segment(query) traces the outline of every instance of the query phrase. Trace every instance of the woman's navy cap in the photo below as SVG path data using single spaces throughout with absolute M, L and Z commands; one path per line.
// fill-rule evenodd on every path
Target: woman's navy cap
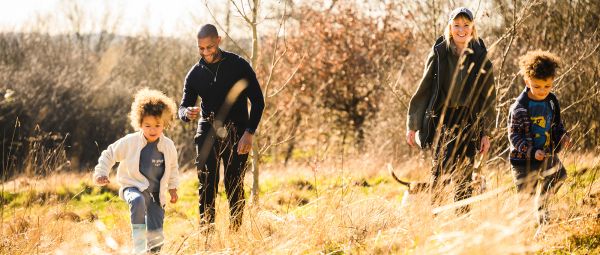
M 471 11 L 468 8 L 464 7 L 460 7 L 455 9 L 450 13 L 449 18 L 449 22 L 450 22 L 456 18 L 459 14 L 465 14 L 472 22 L 473 18 L 473 15 Z

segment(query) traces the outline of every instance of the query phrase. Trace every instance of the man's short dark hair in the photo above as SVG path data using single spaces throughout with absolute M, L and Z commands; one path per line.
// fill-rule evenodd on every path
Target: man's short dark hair
M 199 30 L 197 34 L 197 37 L 198 39 L 210 37 L 219 37 L 217 29 L 214 25 L 210 24 L 204 24 Z

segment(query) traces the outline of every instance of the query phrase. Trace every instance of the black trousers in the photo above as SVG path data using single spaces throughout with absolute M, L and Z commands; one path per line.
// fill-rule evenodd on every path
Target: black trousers
M 244 129 L 239 129 L 232 125 L 228 125 L 220 130 L 216 131 L 211 127 L 195 137 L 197 155 L 195 163 L 198 171 L 199 187 L 199 206 L 200 220 L 201 224 L 215 223 L 215 198 L 218 192 L 219 174 L 219 170 L 222 163 L 224 167 L 224 185 L 229 204 L 231 225 L 231 229 L 238 229 L 242 222 L 243 212 L 245 204 L 243 181 L 245 173 L 248 154 L 239 155 L 237 152 L 237 145 L 243 133 Z
M 477 150 L 480 133 L 474 126 L 466 108 L 448 108 L 444 116 L 443 123 L 437 142 L 434 147 L 433 152 L 433 164 L 430 181 L 433 194 L 433 205 L 441 203 L 442 187 L 453 181 L 455 184 L 454 197 L 454 201 L 459 201 L 471 197 L 473 190 L 472 185 L 472 178 L 474 163 L 474 158 Z M 458 211 L 465 212 L 469 210 L 469 206 L 465 206 Z

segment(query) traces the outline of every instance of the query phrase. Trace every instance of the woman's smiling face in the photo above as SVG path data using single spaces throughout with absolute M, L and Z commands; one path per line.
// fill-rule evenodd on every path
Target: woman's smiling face
M 473 32 L 473 22 L 462 16 L 458 16 L 450 23 L 450 33 L 453 40 L 455 44 L 459 45 L 463 45 L 467 43 L 471 40 Z

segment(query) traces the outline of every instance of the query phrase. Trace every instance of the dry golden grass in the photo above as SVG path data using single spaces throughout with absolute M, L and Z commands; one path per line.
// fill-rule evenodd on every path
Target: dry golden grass
M 579 177 L 572 169 L 597 169 L 598 158 L 591 156 L 582 156 L 577 160 L 567 160 L 567 164 L 579 164 L 569 166 L 570 176 L 550 206 L 553 222 L 538 229 L 531 205 L 526 207 L 514 192 L 505 166 L 486 169 L 489 187 L 482 200 L 472 204 L 472 212 L 458 217 L 453 210 L 444 211 L 434 217 L 429 194 L 419 194 L 412 196 L 408 204 L 402 205 L 403 188 L 392 180 L 383 165 L 363 160 L 348 162 L 342 172 L 341 166 L 268 168 L 263 171 L 260 205 L 247 205 L 241 230 L 232 233 L 228 229 L 228 208 L 222 193 L 217 202 L 216 232 L 207 238 L 198 224 L 196 181 L 194 170 L 183 173 L 179 202 L 168 207 L 165 222 L 166 241 L 162 254 L 418 254 L 511 254 L 562 253 L 589 254 L 599 251 L 598 195 L 599 186 L 592 170 Z M 84 191 L 69 198 L 30 203 L 25 206 L 3 205 L 0 254 L 30 254 L 39 253 L 70 254 L 126 254 L 131 247 L 129 218 L 126 203 L 117 197 L 95 200 L 89 197 L 99 192 Z M 40 193 L 74 186 L 74 191 L 90 182 L 89 175 L 59 174 L 44 180 L 34 180 L 24 177 L 4 184 L 4 192 L 31 192 L 33 186 Z M 410 170 L 415 178 L 426 178 L 426 168 L 415 161 L 402 164 L 405 176 Z M 252 182 L 248 174 L 247 187 Z

